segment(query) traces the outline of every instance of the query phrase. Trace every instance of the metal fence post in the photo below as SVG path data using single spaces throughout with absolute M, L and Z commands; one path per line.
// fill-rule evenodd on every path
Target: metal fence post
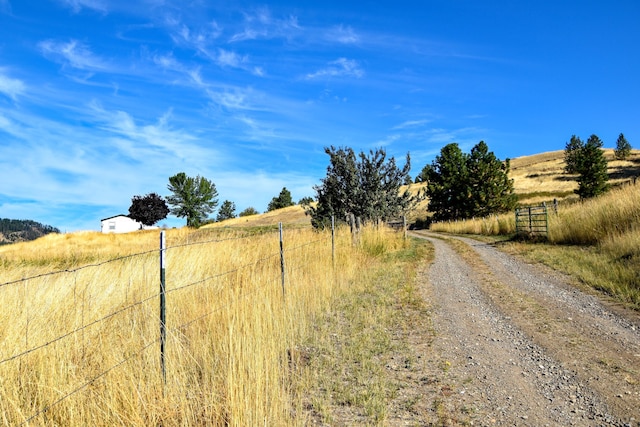
M 165 354 L 166 332 L 166 283 L 165 260 L 166 251 L 165 238 L 165 231 L 161 231 L 160 236 L 160 356 L 161 370 L 164 384 L 166 384 Z
M 335 218 L 332 214 L 331 219 L 331 229 L 332 249 L 332 263 L 335 268 Z
M 281 221 L 279 224 L 280 252 L 281 266 L 281 271 L 282 287 L 283 301 L 285 298 L 285 262 L 284 258 L 283 241 L 283 226 Z

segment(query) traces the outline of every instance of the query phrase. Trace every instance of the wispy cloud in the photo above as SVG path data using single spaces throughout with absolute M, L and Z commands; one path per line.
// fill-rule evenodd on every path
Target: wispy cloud
M 360 40 L 360 36 L 349 26 L 340 25 L 332 28 L 328 30 L 325 36 L 328 41 L 335 42 L 343 44 L 357 44 Z
M 24 83 L 21 80 L 12 78 L 5 74 L 2 68 L 0 68 L 0 93 L 1 93 L 11 98 L 15 101 L 19 95 L 25 91 L 26 87 Z
M 364 76 L 364 71 L 356 60 L 352 60 L 345 58 L 340 58 L 327 64 L 328 66 L 315 72 L 306 75 L 306 79 L 312 80 L 315 79 L 331 77 L 351 77 L 360 78 Z
M 63 42 L 51 40 L 42 41 L 38 45 L 44 55 L 51 58 L 55 61 L 79 70 L 90 71 L 105 71 L 110 68 L 109 64 L 103 59 L 93 53 L 87 45 L 77 40 L 72 40 L 67 42 Z
M 301 29 L 296 16 L 289 16 L 282 19 L 274 18 L 268 8 L 264 7 L 251 12 L 244 12 L 244 24 L 243 29 L 235 33 L 229 38 L 229 42 L 234 43 L 248 40 L 263 39 L 268 39 L 282 37 L 289 38 L 293 36 L 297 31 Z
M 107 0 L 61 0 L 62 3 L 73 10 L 75 13 L 79 13 L 83 8 L 86 8 L 98 11 L 104 13 L 108 12 L 107 4 Z
M 402 123 L 393 127 L 392 129 L 395 130 L 400 130 L 409 128 L 413 128 L 420 127 L 427 124 L 431 122 L 431 120 L 427 119 L 423 119 L 419 120 L 409 120 Z

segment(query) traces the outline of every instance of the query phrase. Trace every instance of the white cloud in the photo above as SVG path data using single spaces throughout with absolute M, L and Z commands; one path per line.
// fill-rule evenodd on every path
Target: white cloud
M 2 72 L 4 70 L 0 69 L 0 93 L 4 94 L 16 101 L 18 95 L 22 94 L 26 88 L 24 83 L 20 80 L 9 77 Z
M 339 25 L 330 29 L 326 35 L 327 40 L 344 44 L 354 44 L 359 42 L 360 38 L 350 26 Z
M 62 0 L 62 3 L 71 8 L 75 13 L 79 13 L 83 8 L 86 8 L 98 11 L 104 13 L 108 12 L 107 4 L 107 0 Z
M 218 49 L 218 54 L 216 58 L 217 63 L 221 66 L 227 66 L 237 68 L 244 68 L 244 64 L 248 61 L 248 57 L 245 55 L 240 55 L 232 51 L 228 51 L 224 49 Z
M 258 10 L 252 13 L 244 13 L 245 24 L 243 29 L 233 34 L 229 39 L 230 43 L 240 42 L 248 40 L 277 38 L 281 37 L 288 38 L 292 37 L 300 28 L 297 17 L 291 15 L 287 18 L 279 19 L 272 17 L 270 10 L 267 7 L 258 9 Z
M 329 63 L 327 67 L 312 73 L 306 75 L 306 78 L 311 80 L 313 79 L 329 77 L 353 77 L 360 78 L 364 76 L 364 72 L 357 61 L 344 58 L 340 58 Z
M 427 119 L 423 119 L 421 120 L 409 120 L 402 123 L 393 127 L 392 129 L 395 130 L 399 130 L 409 128 L 413 128 L 422 126 L 431 122 L 432 121 Z
M 63 42 L 48 40 L 39 43 L 39 47 L 45 56 L 49 56 L 59 62 L 77 69 L 89 71 L 107 71 L 109 67 L 106 61 L 96 55 L 83 43 L 73 39 L 68 42 Z

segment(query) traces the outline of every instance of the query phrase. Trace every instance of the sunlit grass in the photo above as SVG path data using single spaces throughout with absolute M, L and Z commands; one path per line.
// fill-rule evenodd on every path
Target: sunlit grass
M 549 228 L 547 244 L 529 245 L 522 243 L 519 251 L 528 256 L 569 273 L 591 287 L 600 290 L 633 307 L 640 309 L 640 193 L 638 184 L 621 186 L 600 197 L 577 203 L 561 204 L 557 214 L 549 207 Z M 502 236 L 515 235 L 515 217 L 513 213 L 485 218 L 454 222 L 444 222 L 432 224 L 431 230 L 459 234 Z
M 290 366 L 291 351 L 314 329 L 313 319 L 327 312 L 340 297 L 362 288 L 361 282 L 371 277 L 362 270 L 382 261 L 382 256 L 406 245 L 400 234 L 370 227 L 361 233 L 362 244 L 354 247 L 349 230 L 339 230 L 336 237 L 336 257 L 332 260 L 331 233 L 285 227 L 285 289 L 281 281 L 278 232 L 266 229 L 246 238 L 247 230 L 167 230 L 166 305 L 167 338 L 165 355 L 166 384 L 163 380 L 160 362 L 159 319 L 159 232 L 151 231 L 116 236 L 93 233 L 47 236 L 39 240 L 0 248 L 0 276 L 3 284 L 0 290 L 0 424 L 17 426 L 29 419 L 29 425 L 141 425 L 305 425 L 305 419 L 291 415 L 301 413 Z

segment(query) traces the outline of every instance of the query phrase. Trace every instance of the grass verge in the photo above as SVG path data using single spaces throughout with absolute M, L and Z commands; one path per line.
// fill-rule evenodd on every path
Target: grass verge
M 296 368 L 299 375 L 298 394 L 303 397 L 302 410 L 307 417 L 320 424 L 340 425 L 349 424 L 382 425 L 388 420 L 391 401 L 395 399 L 400 387 L 389 374 L 387 366 L 398 353 L 406 354 L 406 340 L 398 339 L 397 329 L 409 329 L 418 316 L 428 316 L 424 300 L 420 297 L 416 284 L 416 269 L 418 264 L 434 256 L 430 245 L 423 240 L 411 239 L 400 249 L 378 256 L 376 264 L 362 269 L 362 274 L 352 283 L 350 292 L 341 296 L 324 315 L 318 318 L 309 336 L 297 353 Z M 414 314 L 407 317 L 407 310 Z

